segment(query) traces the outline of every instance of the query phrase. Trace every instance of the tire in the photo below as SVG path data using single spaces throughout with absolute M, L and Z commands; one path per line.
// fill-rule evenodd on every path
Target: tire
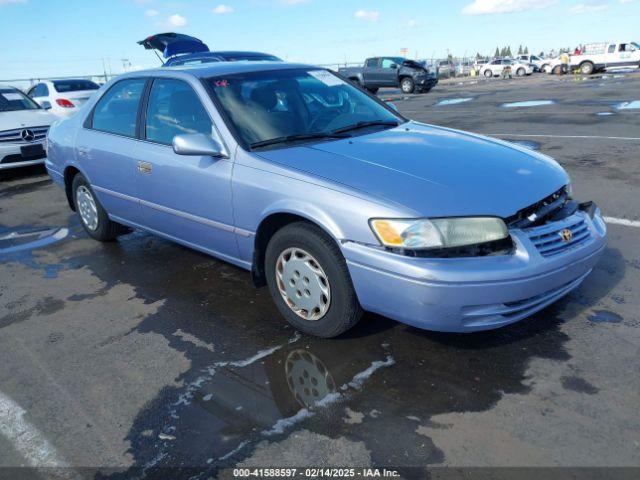
M 516 75 L 519 77 L 524 77 L 526 74 L 526 70 L 523 68 L 521 67 L 516 70 Z
M 485 69 L 484 76 L 487 78 L 492 78 L 493 76 L 493 74 L 491 70 L 487 69 L 486 71 Z
M 358 87 L 362 87 L 362 84 L 358 78 L 352 78 L 350 79 L 349 79 L 354 85 Z
M 400 83 L 401 91 L 406 94 L 410 94 L 414 93 L 415 89 L 415 83 L 413 79 L 409 77 L 405 77 L 403 78 L 402 78 Z
M 279 311 L 291 325 L 301 332 L 318 337 L 329 338 L 337 336 L 353 327 L 360 319 L 363 313 L 353 287 L 346 263 L 337 245 L 327 234 L 314 225 L 304 222 L 297 222 L 288 225 L 276 232 L 268 243 L 265 258 L 265 269 L 269 291 Z M 320 303 L 314 302 L 314 297 L 320 298 Z M 310 260 L 313 270 L 307 266 Z M 308 309 L 297 308 L 309 305 Z M 286 295 L 288 287 L 291 296 Z M 319 291 L 324 293 L 317 295 Z
M 118 236 L 130 231 L 127 227 L 112 221 L 108 217 L 107 213 L 99 202 L 92 189 L 89 183 L 82 174 L 78 174 L 73 178 L 72 187 L 74 205 L 79 216 L 84 229 L 89 236 L 97 240 L 104 242 L 112 241 Z M 87 215 L 83 215 L 81 209 L 88 209 L 93 211 L 95 216 L 95 226 L 87 220 Z
M 540 67 L 540 71 L 543 73 L 550 73 L 547 71 L 549 66 L 548 64 L 544 64 Z
M 365 88 L 372 94 L 374 95 L 378 92 L 379 88 L 369 87 Z
M 560 65 L 556 65 L 552 70 L 552 74 L 557 75 L 561 75 L 562 73 L 562 66 Z
M 592 74 L 595 70 L 595 66 L 592 62 L 586 61 L 588 62 L 583 62 L 580 66 L 580 73 L 584 75 L 588 75 Z

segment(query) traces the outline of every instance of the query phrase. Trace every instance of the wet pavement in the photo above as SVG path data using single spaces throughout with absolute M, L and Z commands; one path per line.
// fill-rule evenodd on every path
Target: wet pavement
M 265 289 L 254 290 L 245 271 L 145 233 L 135 232 L 103 245 L 86 237 L 62 194 L 38 168 L 6 174 L 0 185 L 0 410 L 4 394 L 25 411 L 24 420 L 56 450 L 51 456 L 76 467 L 100 467 L 100 478 L 152 477 L 166 467 L 185 467 L 184 475 L 201 479 L 232 466 L 334 465 L 339 466 L 638 466 L 640 462 L 640 313 L 640 228 L 609 225 L 609 244 L 601 262 L 578 290 L 527 320 L 499 330 L 467 335 L 424 332 L 369 313 L 356 328 L 336 340 L 321 340 L 299 335 L 282 320 Z M 603 118 L 596 113 L 640 96 L 640 77 L 629 75 L 602 87 L 602 79 L 572 83 L 552 76 L 440 86 L 431 93 L 396 102 L 401 112 L 414 119 L 498 136 L 554 156 L 571 173 L 577 198 L 596 200 L 608 216 L 639 220 L 640 141 L 601 137 L 638 138 L 640 118 L 632 108 Z M 0 465 L 30 464 L 29 451 L 18 447 L 0 449 Z M 501 104 L 551 98 L 555 105 L 506 109 Z M 433 108 L 441 100 L 462 98 L 472 101 Z M 0 431 L 0 447 L 6 443 L 12 432 Z

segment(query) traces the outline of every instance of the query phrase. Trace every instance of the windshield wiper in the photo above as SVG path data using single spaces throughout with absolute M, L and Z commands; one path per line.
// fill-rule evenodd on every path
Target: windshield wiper
M 297 134 L 279 137 L 256 142 L 249 145 L 252 149 L 271 145 L 287 143 L 298 141 L 331 138 L 347 138 L 349 137 L 338 132 L 330 132 L 322 133 Z
M 398 121 L 390 120 L 374 120 L 370 121 L 362 121 L 352 125 L 333 130 L 329 133 L 335 134 L 339 134 L 372 126 L 397 126 L 400 124 Z

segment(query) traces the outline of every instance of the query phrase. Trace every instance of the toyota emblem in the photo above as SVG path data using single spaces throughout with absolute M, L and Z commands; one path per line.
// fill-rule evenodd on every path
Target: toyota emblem
M 23 129 L 20 134 L 22 139 L 27 142 L 31 142 L 35 140 L 35 134 L 32 130 L 28 129 Z
M 571 241 L 573 235 L 571 230 L 567 229 L 563 229 L 559 234 L 564 242 L 567 243 Z

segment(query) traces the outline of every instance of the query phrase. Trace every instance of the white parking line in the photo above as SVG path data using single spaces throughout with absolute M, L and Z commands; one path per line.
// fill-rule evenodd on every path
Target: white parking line
M 70 465 L 57 451 L 38 429 L 25 419 L 26 411 L 10 398 L 0 392 L 0 434 L 10 442 L 18 454 L 22 456 L 26 464 L 32 467 L 40 467 L 66 469 L 58 473 L 61 478 L 75 478 L 76 474 L 69 469 Z
M 506 133 L 497 134 L 495 133 L 480 133 L 480 135 L 500 137 L 520 137 L 543 138 L 550 138 L 573 139 L 600 139 L 623 140 L 639 141 L 640 137 L 629 137 L 607 136 L 578 135 L 563 135 L 541 134 L 528 134 Z
M 631 220 L 605 216 L 603 218 L 605 221 L 607 223 L 626 226 L 640 228 L 640 221 Z

